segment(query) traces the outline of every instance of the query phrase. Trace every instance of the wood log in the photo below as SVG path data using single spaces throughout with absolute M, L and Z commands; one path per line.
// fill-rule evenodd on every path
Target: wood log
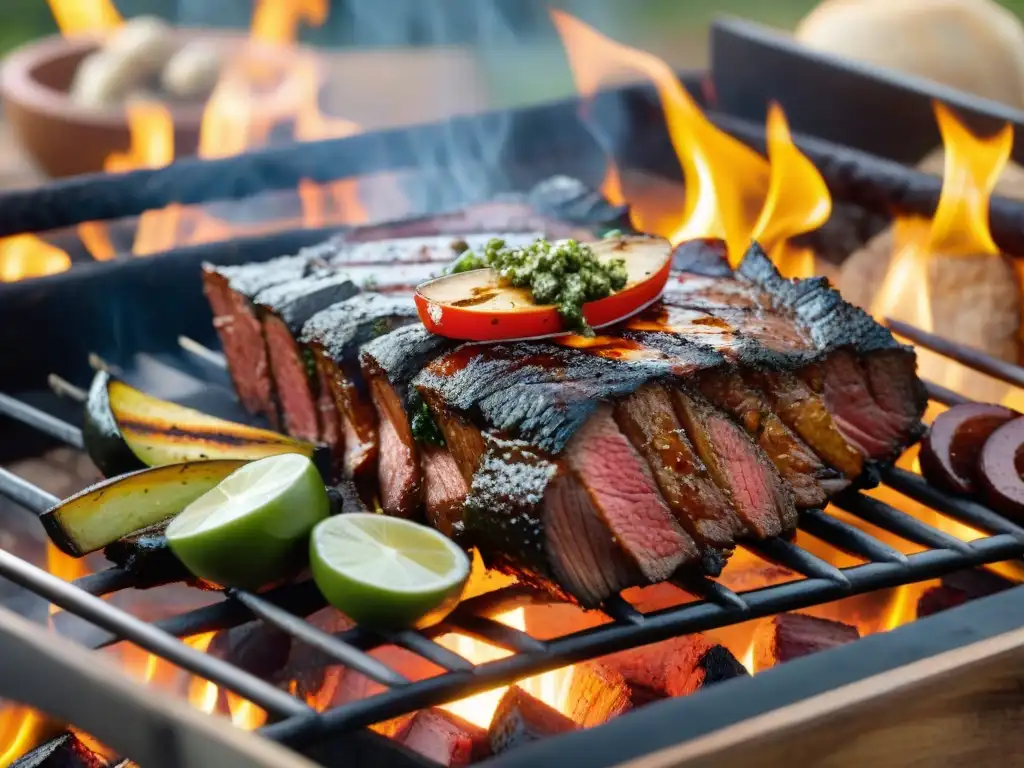
M 916 607 L 916 618 L 920 619 L 966 603 L 970 598 L 966 592 L 960 589 L 940 585 L 926 590 L 918 599 Z
M 759 672 L 781 663 L 857 640 L 860 636 L 857 628 L 843 623 L 797 613 L 785 613 L 774 617 L 770 620 L 762 623 L 755 632 L 753 638 L 755 671 Z
M 517 686 L 510 686 L 498 704 L 488 731 L 489 741 L 493 753 L 497 755 L 519 746 L 574 730 L 578 727 L 574 721 L 543 702 L 533 697 Z
M 107 760 L 102 756 L 92 751 L 84 742 L 71 732 L 65 732 L 27 753 L 12 763 L 10 768 L 102 768 L 107 765 Z
M 633 690 L 622 675 L 612 666 L 602 663 L 599 659 L 575 665 L 567 701 L 571 711 L 567 713 L 575 723 L 582 727 L 592 727 L 601 724 L 633 709 Z
M 951 574 L 942 578 L 940 584 L 927 590 L 919 597 L 916 608 L 916 617 L 921 618 L 953 608 L 973 600 L 1000 592 L 1013 586 L 1011 582 L 989 571 L 980 569 L 972 569 Z
M 433 708 L 419 711 L 406 721 L 393 738 L 408 748 L 443 766 L 458 768 L 472 764 L 489 756 L 491 751 L 488 732 L 484 729 L 442 709 Z

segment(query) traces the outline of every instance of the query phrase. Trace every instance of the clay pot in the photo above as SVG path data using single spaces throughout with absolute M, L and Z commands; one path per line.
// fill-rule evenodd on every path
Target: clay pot
M 93 38 L 67 38 L 52 36 L 32 42 L 10 53 L 0 67 L 0 95 L 5 115 L 22 147 L 48 176 L 55 177 L 102 171 L 105 159 L 112 153 L 127 151 L 130 138 L 124 107 L 87 107 L 71 102 L 68 91 L 78 64 L 100 44 Z M 198 146 L 203 103 L 169 104 L 174 120 L 176 157 L 194 155 Z M 240 52 L 246 43 L 246 34 L 196 29 L 178 28 L 175 33 L 181 37 L 182 44 L 193 39 L 213 39 Z M 253 54 L 269 65 L 279 66 L 286 81 L 299 48 L 262 48 Z M 283 82 L 263 107 L 287 115 L 290 105 L 283 103 L 301 89 Z

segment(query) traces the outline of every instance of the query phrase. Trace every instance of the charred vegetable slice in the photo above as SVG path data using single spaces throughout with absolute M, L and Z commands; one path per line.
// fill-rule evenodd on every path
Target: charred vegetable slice
M 111 476 L 149 466 L 160 466 L 192 461 L 226 459 L 253 460 L 284 453 L 296 453 L 313 458 L 317 452 L 317 446 L 275 432 L 217 418 L 189 408 L 153 397 L 101 372 L 96 375 L 89 392 L 83 433 L 89 455 L 105 475 Z
M 968 494 L 977 491 L 976 479 L 979 456 L 985 443 L 993 432 L 1007 422 L 1020 415 L 1000 405 L 977 403 L 969 403 L 955 406 L 944 412 L 936 418 L 922 444 L 920 455 L 921 472 L 935 486 L 957 493 Z
M 42 515 L 41 520 L 50 537 L 61 550 L 73 556 L 80 556 L 104 547 L 130 534 L 174 517 L 193 501 L 212 489 L 225 478 L 247 462 L 239 460 L 219 460 L 194 462 L 150 468 L 102 481 L 57 504 Z
M 989 505 L 1009 517 L 1019 520 L 1024 519 L 1024 480 L 1021 475 L 1021 470 L 1024 465 L 1024 417 L 1009 421 L 994 431 L 983 446 L 978 465 L 979 484 Z

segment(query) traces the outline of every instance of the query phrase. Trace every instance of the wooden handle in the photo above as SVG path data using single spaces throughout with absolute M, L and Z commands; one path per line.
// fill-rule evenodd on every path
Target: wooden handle
M 315 764 L 277 744 L 237 728 L 224 718 L 202 714 L 182 701 L 165 694 L 155 695 L 153 690 L 131 679 L 103 654 L 85 650 L 0 606 L 0 696 L 40 710 L 76 726 L 113 750 L 140 765 L 167 768 L 204 765 L 225 768 L 264 766 L 268 768 L 316 768 Z

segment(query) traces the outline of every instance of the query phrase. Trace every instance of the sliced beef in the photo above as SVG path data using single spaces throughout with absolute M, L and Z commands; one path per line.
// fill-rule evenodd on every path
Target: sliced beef
M 619 427 L 646 461 L 666 502 L 684 529 L 704 548 L 731 550 L 744 527 L 721 490 L 716 486 L 676 417 L 670 396 L 663 386 L 649 383 L 615 405 L 615 417 Z
M 392 294 L 362 293 L 318 312 L 305 323 L 299 342 L 311 351 L 322 378 L 327 380 L 344 438 L 343 475 L 348 478 L 364 477 L 374 471 L 378 442 L 376 414 L 359 368 L 358 353 L 362 345 L 398 327 L 416 322 L 417 316 L 411 297 L 406 294 Z
M 743 372 L 744 378 L 767 396 L 773 411 L 791 429 L 826 463 L 850 479 L 858 477 L 863 470 L 864 454 L 843 435 L 834 421 L 822 398 L 814 392 L 796 375 L 785 372 L 771 372 L 751 370 Z
M 792 490 L 797 507 L 814 508 L 823 506 L 828 498 L 822 480 L 837 481 L 841 477 L 835 471 L 828 468 L 782 421 L 771 409 L 764 393 L 746 383 L 738 371 L 710 371 L 699 376 L 699 389 L 711 404 L 728 414 L 748 431 L 769 458 Z
M 467 249 L 481 251 L 490 239 L 503 239 L 509 246 L 517 247 L 529 244 L 544 236 L 544 232 L 539 230 L 520 232 L 502 229 L 496 229 L 491 231 L 461 234 L 453 233 L 437 235 L 426 234 L 417 236 L 370 240 L 351 240 L 343 236 L 330 263 L 333 268 L 346 271 L 357 265 L 379 265 L 382 270 L 389 265 L 402 264 L 402 270 L 394 270 L 395 276 L 400 276 L 403 270 L 417 271 L 427 264 L 446 264 L 454 260 Z
M 483 457 L 485 446 L 484 438 L 480 429 L 464 416 L 449 410 L 438 398 L 428 391 L 421 391 L 421 395 L 430 409 L 431 415 L 443 434 L 447 448 L 468 485 L 471 481 Z
M 335 251 L 335 245 L 329 242 L 301 250 L 297 255 L 285 256 L 264 262 L 235 266 L 203 265 L 202 278 L 204 292 L 211 304 L 214 316 L 214 324 L 220 338 L 232 380 L 243 406 L 250 412 L 266 414 L 276 426 L 278 414 L 274 399 L 268 359 L 259 319 L 252 302 L 259 293 L 274 286 L 299 279 L 325 267 L 327 261 Z
M 263 331 L 275 388 L 285 430 L 293 436 L 313 442 L 319 440 L 321 432 L 317 400 L 317 374 L 314 365 L 312 371 L 307 366 L 307 357 L 284 322 L 278 316 L 270 314 L 263 319 Z
M 357 291 L 355 284 L 345 276 L 318 271 L 311 275 L 267 288 L 256 295 L 254 302 L 262 316 L 263 330 L 275 390 L 284 428 L 292 435 L 314 442 L 324 433 L 317 404 L 319 379 L 312 356 L 301 347 L 295 339 L 301 335 L 304 324 L 316 313 L 338 302 L 352 297 Z
M 469 487 L 450 451 L 443 447 L 431 445 L 420 445 L 419 450 L 421 473 L 423 480 L 426 515 L 429 524 L 451 538 L 459 538 L 463 532 L 462 512 Z
M 923 388 L 917 393 L 916 379 L 900 368 L 914 370 L 914 356 L 897 349 L 880 351 L 862 361 L 850 349 L 838 349 L 821 363 L 809 366 L 800 372 L 801 378 L 814 391 L 822 395 L 825 405 L 842 434 L 871 460 L 886 462 L 895 459 L 910 440 L 916 440 L 922 432 L 918 400 L 924 401 Z
M 370 388 L 370 396 L 378 416 L 379 437 L 378 480 L 382 508 L 389 514 L 410 517 L 418 513 L 423 501 L 423 488 L 416 442 L 414 438 L 410 419 L 430 419 L 423 402 L 409 403 L 409 382 L 425 363 L 450 344 L 446 339 L 429 333 L 421 325 L 408 325 L 381 336 L 366 344 L 361 351 L 362 373 Z
M 795 528 L 797 515 L 791 493 L 763 451 L 751 441 L 745 431 L 695 393 L 674 389 L 672 395 L 677 414 L 687 433 L 716 483 L 728 496 L 736 512 L 746 525 L 749 532 L 757 538 L 767 538 Z
M 487 565 L 515 575 L 522 582 L 543 588 L 557 596 L 593 609 L 612 594 L 645 581 L 617 545 L 601 519 L 589 491 L 557 461 L 553 461 L 522 441 L 509 441 L 488 433 L 484 455 L 467 497 L 463 515 L 467 544 L 478 548 Z
M 652 583 L 666 579 L 684 563 L 696 559 L 699 554 L 695 544 L 678 523 L 662 497 L 647 465 L 615 423 L 611 407 L 602 404 L 565 447 L 566 465 L 588 492 L 601 519 L 643 576 Z

